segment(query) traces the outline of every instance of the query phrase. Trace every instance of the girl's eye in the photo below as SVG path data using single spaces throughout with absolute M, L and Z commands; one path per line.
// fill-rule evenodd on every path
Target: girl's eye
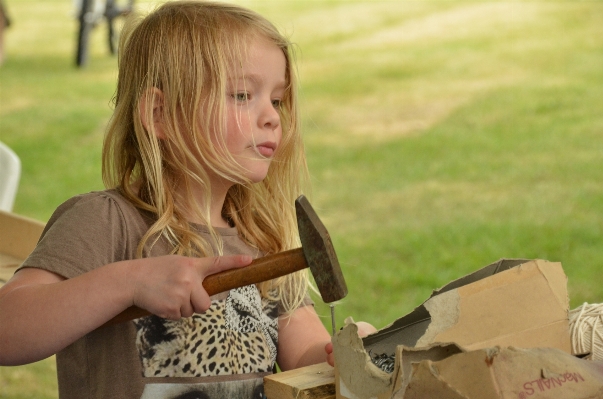
M 245 92 L 241 92 L 233 94 L 233 98 L 238 102 L 245 102 L 249 100 L 249 93 Z
M 274 99 L 276 100 L 272 100 L 272 104 L 275 109 L 280 109 L 282 105 L 282 100 L 278 99 Z

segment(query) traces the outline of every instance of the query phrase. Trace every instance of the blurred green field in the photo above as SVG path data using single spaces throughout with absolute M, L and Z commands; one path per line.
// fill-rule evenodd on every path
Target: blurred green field
M 297 42 L 305 136 L 313 182 L 312 201 L 332 236 L 351 293 L 337 308 L 338 325 L 348 316 L 371 322 L 379 329 L 420 304 L 437 287 L 503 257 L 539 258 L 562 262 L 568 278 L 571 306 L 603 301 L 602 273 L 603 244 L 603 1 L 285 1 L 239 1 L 269 17 Z M 103 188 L 100 177 L 100 149 L 116 76 L 116 59 L 108 56 L 102 28 L 96 29 L 90 66 L 82 70 L 74 69 L 75 21 L 69 0 L 20 0 L 7 3 L 15 24 L 6 32 L 6 62 L 0 69 L 0 140 L 12 147 L 22 160 L 23 172 L 14 212 L 46 221 L 56 206 L 74 194 Z M 56 398 L 56 382 L 53 358 L 32 365 L 0 369 L 0 398 Z M 327 308 L 318 305 L 328 326 Z

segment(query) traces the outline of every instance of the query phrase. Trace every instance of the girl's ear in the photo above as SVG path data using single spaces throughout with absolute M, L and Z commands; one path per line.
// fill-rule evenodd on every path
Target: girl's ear
M 154 131 L 157 138 L 162 139 L 166 138 L 163 120 L 163 116 L 164 97 L 163 93 L 160 89 L 153 87 L 144 92 L 141 97 L 139 103 L 139 114 L 143 126 L 146 130 L 148 132 Z M 152 109 L 151 113 L 148 112 Z

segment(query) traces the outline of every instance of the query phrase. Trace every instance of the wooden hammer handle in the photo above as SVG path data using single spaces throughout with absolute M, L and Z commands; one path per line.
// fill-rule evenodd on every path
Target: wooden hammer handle
M 207 276 L 202 283 L 206 291 L 210 296 L 233 289 L 270 280 L 279 277 L 301 270 L 308 267 L 305 257 L 301 248 L 295 249 L 255 259 L 251 264 L 246 267 L 228 270 Z M 119 314 L 107 322 L 102 327 L 119 323 L 150 315 L 152 314 L 146 310 L 133 306 Z

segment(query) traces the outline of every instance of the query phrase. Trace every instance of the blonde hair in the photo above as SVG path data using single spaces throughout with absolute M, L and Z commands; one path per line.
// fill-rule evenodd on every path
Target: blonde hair
M 155 215 L 156 221 L 140 242 L 137 256 L 144 257 L 144 249 L 162 237 L 173 245 L 173 253 L 191 256 L 209 256 L 223 253 L 221 239 L 209 223 L 209 204 L 211 193 L 208 172 L 230 179 L 234 184 L 227 193 L 222 214 L 235 225 L 244 242 L 268 255 L 299 246 L 294 205 L 295 198 L 302 193 L 308 180 L 307 166 L 300 131 L 297 103 L 297 82 L 290 42 L 267 20 L 253 11 L 233 5 L 210 2 L 178 1 L 164 4 L 144 18 L 131 19 L 124 28 L 120 45 L 118 82 L 114 101 L 115 109 L 106 134 L 103 150 L 103 180 L 107 188 L 117 187 L 137 208 Z M 265 179 L 253 185 L 243 177 L 244 170 L 225 150 L 225 104 L 228 79 L 242 66 L 250 38 L 265 38 L 281 49 L 286 59 L 286 89 L 280 109 L 282 139 Z M 288 312 L 292 311 L 304 300 L 308 286 L 308 274 L 304 271 L 257 285 L 263 297 L 281 301 Z M 143 127 L 143 118 L 153 119 L 153 96 L 158 88 L 163 94 L 161 121 L 166 137 L 158 140 L 153 123 Z M 190 224 L 176 204 L 187 204 L 210 230 L 214 243 L 206 242 Z M 192 202 L 192 186 L 204 188 L 205 200 L 199 204 Z

